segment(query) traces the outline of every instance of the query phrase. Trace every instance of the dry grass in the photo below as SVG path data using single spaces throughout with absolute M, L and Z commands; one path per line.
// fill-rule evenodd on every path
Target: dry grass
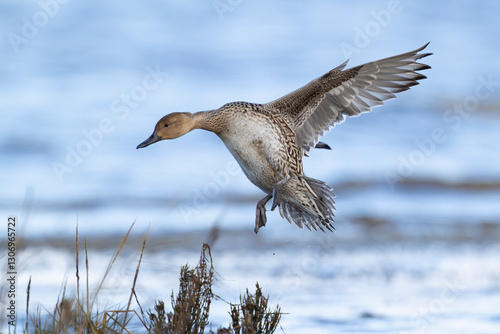
M 66 285 L 63 285 L 62 291 L 54 308 L 53 311 L 39 309 L 33 314 L 29 313 L 29 303 L 30 285 L 28 285 L 27 296 L 27 320 L 24 333 L 76 333 L 80 334 L 89 333 L 95 334 L 106 333 L 132 333 L 126 329 L 131 319 L 128 314 L 137 314 L 134 310 L 130 309 L 130 301 L 127 308 L 115 310 L 97 311 L 96 301 L 104 283 L 119 255 L 125 245 L 133 226 L 132 225 L 119 245 L 117 250 L 112 257 L 107 267 L 103 277 L 94 294 L 90 294 L 89 279 L 89 265 L 87 241 L 86 236 L 84 239 L 85 261 L 85 287 L 86 293 L 84 299 L 80 293 L 80 272 L 79 268 L 80 258 L 80 244 L 78 226 L 76 230 L 76 273 L 77 290 L 76 297 L 70 298 L 66 296 Z M 147 238 L 146 234 L 141 253 L 141 260 L 143 253 Z M 134 279 L 133 293 L 139 270 L 137 270 Z
M 236 334 L 271 334 L 275 332 L 280 322 L 282 313 L 279 304 L 274 311 L 268 308 L 268 304 L 269 298 L 263 295 L 262 290 L 257 282 L 255 294 L 251 294 L 247 289 L 245 296 L 240 296 L 240 305 L 231 305 L 232 330 Z
M 132 331 L 132 323 L 136 327 L 142 325 L 144 329 L 139 331 L 154 334 L 176 334 L 180 333 L 203 334 L 209 323 L 209 312 L 212 301 L 217 298 L 212 291 L 214 280 L 214 267 L 209 245 L 203 244 L 199 262 L 193 269 L 187 265 L 181 266 L 179 290 L 176 295 L 172 291 L 171 300 L 172 311 L 167 311 L 163 300 L 158 300 L 152 310 L 144 312 L 135 293 L 135 288 L 147 240 L 147 233 L 144 239 L 127 306 L 121 309 L 99 310 L 96 304 L 97 297 L 106 279 L 124 246 L 132 229 L 133 224 L 114 253 L 95 293 L 91 294 L 89 284 L 89 266 L 87 241 L 84 237 L 85 271 L 84 296 L 81 296 L 80 259 L 80 242 L 77 227 L 76 236 L 76 297 L 70 298 L 66 297 L 66 285 L 64 285 L 54 309 L 50 310 L 38 308 L 33 314 L 29 310 L 30 284 L 27 291 L 27 320 L 23 333 L 73 333 L 77 334 L 136 333 L 137 330 Z M 274 311 L 268 308 L 268 297 L 264 296 L 257 282 L 255 295 L 247 290 L 245 295 L 240 296 L 240 304 L 230 304 L 231 323 L 227 328 L 221 328 L 214 332 L 210 330 L 205 333 L 218 334 L 273 334 L 277 328 L 282 314 L 278 305 Z M 138 312 L 131 306 L 134 298 Z
M 208 318 L 210 306 L 213 296 L 212 290 L 214 270 L 209 246 L 205 243 L 202 248 L 200 260 L 197 266 L 191 270 L 187 264 L 181 268 L 179 290 L 176 298 L 172 292 L 171 301 L 173 312 L 165 313 L 164 303 L 160 300 L 155 306 L 155 312 L 149 312 L 150 325 L 148 329 L 150 333 L 204 333 L 204 329 L 208 324 Z
M 171 300 L 173 312 L 166 313 L 163 301 L 157 301 L 153 312 L 149 312 L 150 325 L 148 329 L 149 333 L 160 334 L 171 334 L 184 333 L 203 334 L 205 327 L 209 324 L 208 319 L 210 304 L 215 296 L 212 291 L 212 287 L 214 279 L 214 269 L 209 245 L 203 244 L 200 260 L 197 266 L 191 270 L 187 264 L 181 268 L 179 291 L 176 298 L 172 292 Z M 279 306 L 274 310 L 268 309 L 268 297 L 264 296 L 260 287 L 257 282 L 255 294 L 251 294 L 247 289 L 246 294 L 240 297 L 240 304 L 230 304 L 231 325 L 227 328 L 219 328 L 216 334 L 273 334 L 277 328 L 282 314 Z

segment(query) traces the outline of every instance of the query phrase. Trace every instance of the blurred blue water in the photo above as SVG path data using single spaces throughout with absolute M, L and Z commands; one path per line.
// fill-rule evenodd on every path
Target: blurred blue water
M 377 1 L 358 3 L 323 1 L 156 1 L 139 2 L 59 0 L 0 2 L 0 113 L 0 216 L 18 215 L 21 235 L 28 237 L 73 236 L 77 221 L 82 235 L 123 233 L 134 220 L 139 232 L 150 226 L 157 235 L 207 230 L 213 223 L 248 234 L 248 244 L 225 242 L 243 250 L 262 238 L 270 243 L 316 240 L 319 236 L 289 225 L 275 212 L 268 212 L 268 226 L 253 239 L 254 203 L 263 196 L 245 177 L 216 135 L 198 130 L 172 142 L 161 142 L 138 152 L 134 147 L 149 136 L 158 118 L 171 111 L 196 111 L 216 108 L 229 101 L 267 102 L 286 94 L 350 58 L 351 66 L 415 49 L 431 40 L 428 79 L 372 113 L 345 122 L 322 139 L 333 147 L 333 151 L 314 150 L 304 162 L 307 175 L 327 181 L 338 195 L 335 243 L 383 240 L 499 241 L 500 237 L 500 134 L 500 78 L 498 70 L 500 2 L 421 2 Z M 429 306 L 446 277 L 456 275 L 471 283 L 459 305 L 491 305 L 468 293 L 482 280 L 467 280 L 468 267 L 452 267 L 463 252 L 451 247 L 404 251 L 387 266 L 397 272 L 416 260 L 427 278 L 420 287 L 418 278 L 410 281 L 416 289 L 407 293 L 403 311 L 396 310 L 402 304 L 375 294 L 362 306 L 373 276 L 366 276 L 365 266 L 375 258 L 400 253 L 391 249 L 342 249 L 348 259 L 346 266 L 359 280 L 352 287 L 334 278 L 346 272 L 341 264 L 337 271 L 308 272 L 303 279 L 305 291 L 297 291 L 287 307 L 297 315 L 293 305 L 306 305 L 313 311 L 318 299 L 336 296 L 339 307 L 333 320 L 320 313 L 304 315 L 305 320 L 293 325 L 322 332 L 321 328 L 339 328 L 337 321 L 381 308 L 382 317 L 359 326 L 358 330 L 377 330 L 379 323 L 399 324 L 401 312 L 416 312 L 410 305 L 414 298 Z M 266 253 L 250 252 L 244 256 L 260 260 L 245 262 L 253 268 L 235 270 L 236 282 L 260 280 L 286 279 L 288 271 L 274 266 L 304 264 L 311 258 L 298 251 L 274 263 Z M 496 249 L 486 247 L 470 256 L 476 265 L 495 263 L 497 257 L 482 258 Z M 396 290 L 404 294 L 408 281 L 380 283 L 379 287 L 387 295 Z M 484 288 L 498 296 L 497 271 L 489 270 Z M 341 292 L 319 293 L 317 287 L 328 276 Z M 232 268 L 242 260 L 221 253 L 221 265 Z M 452 320 L 460 319 L 464 311 L 458 309 L 443 328 L 453 332 Z M 470 323 L 485 320 L 480 313 Z M 44 298 L 56 295 L 53 286 Z M 402 269 L 400 276 L 411 275 Z M 354 332 L 348 325 L 342 330 Z M 253 273 L 264 270 L 262 277 Z M 324 300 L 319 305 L 331 306 Z
M 134 147 L 149 135 L 157 119 L 170 111 L 193 111 L 214 108 L 233 100 L 265 102 L 287 93 L 349 58 L 354 65 L 413 49 L 431 40 L 428 50 L 435 55 L 424 60 L 434 68 L 425 73 L 430 79 L 369 115 L 347 121 L 323 139 L 333 147 L 333 152 L 315 152 L 305 162 L 307 174 L 328 181 L 334 188 L 345 183 L 366 182 L 368 187 L 339 196 L 339 217 L 345 219 L 361 211 L 368 216 L 383 212 L 383 216 L 424 214 L 416 207 L 429 206 L 424 212 L 439 219 L 472 216 L 474 221 L 500 221 L 500 209 L 493 206 L 498 188 L 483 194 L 466 192 L 475 189 L 452 189 L 440 195 L 439 201 L 429 200 L 437 189 L 421 189 L 422 197 L 401 187 L 407 178 L 452 182 L 500 181 L 498 150 L 498 84 L 496 56 L 499 47 L 490 39 L 500 30 L 495 16 L 500 6 L 497 2 L 461 3 L 456 5 L 388 2 L 380 1 L 356 5 L 321 1 L 301 2 L 232 2 L 233 6 L 222 9 L 213 2 L 192 2 L 152 1 L 147 3 L 49 1 L 1 3 L 2 62 L 0 66 L 0 99 L 3 118 L 0 127 L 1 182 L 0 209 L 7 214 L 17 214 L 28 201 L 36 211 L 28 233 L 72 231 L 77 215 L 89 233 L 104 228 L 97 217 L 106 217 L 106 230 L 122 224 L 123 220 L 186 229 L 202 227 L 202 222 L 220 215 L 223 208 L 205 205 L 236 196 L 255 199 L 262 195 L 238 171 L 218 181 L 215 176 L 225 172 L 232 159 L 216 136 L 199 131 L 172 142 L 158 144 L 137 152 Z M 251 227 L 253 203 L 239 217 L 238 227 Z M 197 214 L 178 214 L 179 203 L 184 205 Z M 464 114 L 452 111 L 456 104 L 466 107 Z M 441 130 L 439 143 L 432 137 L 437 128 Z M 462 208 L 463 197 L 468 197 L 468 209 Z M 272 221 L 283 224 L 277 215 Z

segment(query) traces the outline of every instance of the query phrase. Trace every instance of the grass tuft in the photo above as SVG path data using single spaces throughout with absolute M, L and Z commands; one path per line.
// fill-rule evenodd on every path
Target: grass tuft
M 149 331 L 152 333 L 191 333 L 195 334 L 200 333 L 204 333 L 204 329 L 209 324 L 208 319 L 211 302 L 213 298 L 212 290 L 214 270 L 209 246 L 205 243 L 202 248 L 201 255 L 198 265 L 194 269 L 190 269 L 189 265 L 184 265 L 181 269 L 179 290 L 176 297 L 172 291 L 171 300 L 173 311 L 166 315 L 163 301 L 159 301 L 155 306 L 155 312 L 149 312 L 151 323 Z
M 240 297 L 240 305 L 231 305 L 231 311 L 232 327 L 235 334 L 245 334 L 249 333 L 262 334 L 271 334 L 275 332 L 281 319 L 281 309 L 278 304 L 275 310 L 271 310 L 268 306 L 269 297 L 264 296 L 258 283 L 256 283 L 256 290 L 255 294 L 251 294 L 247 289 L 245 295 Z
M 160 300 L 156 304 L 153 311 L 148 311 L 150 323 L 148 329 L 149 333 L 158 334 L 174 334 L 181 333 L 200 334 L 204 333 L 204 329 L 208 324 L 208 318 L 211 301 L 215 297 L 212 292 L 214 269 L 209 245 L 203 244 L 200 260 L 197 266 L 193 270 L 187 265 L 181 267 L 179 292 L 175 298 L 173 292 L 171 297 L 173 312 L 166 312 L 164 302 Z M 261 287 L 256 282 L 256 291 L 254 295 L 247 290 L 245 295 L 240 296 L 240 304 L 230 304 L 231 323 L 229 327 L 218 329 L 217 334 L 273 334 L 278 327 L 282 314 L 279 305 L 273 310 L 268 307 L 269 298 L 263 295 Z

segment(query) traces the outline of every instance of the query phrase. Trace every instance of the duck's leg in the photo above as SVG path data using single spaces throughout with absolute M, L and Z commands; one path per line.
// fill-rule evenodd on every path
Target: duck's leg
M 270 195 L 268 195 L 262 199 L 257 203 L 256 210 L 256 218 L 254 231 L 257 234 L 260 227 L 264 227 L 267 221 L 265 204 L 273 197 Z
M 274 185 L 273 190 L 273 196 L 272 194 L 273 199 L 273 203 L 271 209 L 271 211 L 273 211 L 279 203 L 281 199 L 281 190 L 284 184 L 286 184 L 290 179 L 289 177 L 288 179 L 284 179 L 279 181 Z

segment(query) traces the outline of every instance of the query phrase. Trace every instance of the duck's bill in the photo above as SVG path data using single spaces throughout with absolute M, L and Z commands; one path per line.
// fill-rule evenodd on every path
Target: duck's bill
M 137 148 L 138 149 L 146 147 L 152 144 L 161 140 L 161 138 L 155 133 L 157 132 L 153 132 L 153 134 L 147 139 L 138 145 Z

